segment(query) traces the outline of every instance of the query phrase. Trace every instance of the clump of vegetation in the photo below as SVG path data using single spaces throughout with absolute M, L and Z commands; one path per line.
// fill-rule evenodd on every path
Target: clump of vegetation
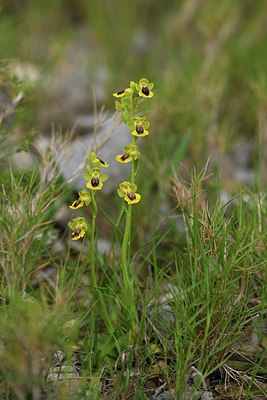
M 34 399 L 41 398 L 42 393 L 45 392 L 45 377 L 52 361 L 54 352 L 59 348 L 67 349 L 65 338 L 66 338 L 68 331 L 64 326 L 65 322 L 64 310 L 51 308 L 43 302 L 38 301 L 31 296 L 21 296 L 17 290 L 17 294 L 11 297 L 8 305 L 7 303 L 5 309 L 1 308 L 0 319 L 1 327 L 0 350 L 1 364 L 0 362 L 1 376 L 1 391 L 2 398 L 26 398 L 29 396 Z

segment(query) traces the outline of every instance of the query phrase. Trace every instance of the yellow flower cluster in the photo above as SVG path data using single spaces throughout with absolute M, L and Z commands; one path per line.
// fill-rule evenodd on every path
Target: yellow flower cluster
M 134 116 L 138 101 L 138 98 L 152 98 L 154 84 L 150 82 L 145 78 L 141 78 L 138 83 L 131 81 L 128 87 L 120 91 L 112 94 L 115 98 L 120 98 L 121 102 L 116 101 L 116 109 L 121 111 L 123 120 L 132 134 L 132 143 L 128 143 L 128 145 L 123 147 L 123 154 L 116 155 L 116 160 L 120 163 L 124 164 L 132 162 L 131 182 L 125 181 L 119 185 L 118 194 L 129 205 L 138 203 L 142 197 L 137 191 L 137 187 L 134 181 L 136 175 L 139 168 L 140 157 L 140 153 L 136 143 L 139 137 L 144 137 L 150 134 L 148 129 L 151 123 L 144 117 Z M 69 207 L 72 209 L 77 209 L 81 207 L 85 204 L 87 206 L 91 203 L 93 210 L 97 208 L 94 198 L 95 192 L 102 189 L 104 183 L 108 178 L 107 174 L 102 173 L 100 167 L 106 168 L 110 165 L 101 159 L 92 151 L 88 156 L 89 163 L 87 166 L 87 171 L 83 176 L 86 181 L 87 188 L 91 190 L 91 193 L 84 189 L 78 192 L 79 196 Z M 72 239 L 75 240 L 84 237 L 86 231 L 90 228 L 84 217 L 79 217 L 69 222 L 69 226 L 73 231 L 71 235 Z
M 117 161 L 124 164 L 133 161 L 132 167 L 131 182 L 123 182 L 118 189 L 118 194 L 129 204 L 134 204 L 139 202 L 141 198 L 140 194 L 136 193 L 137 188 L 134 183 L 134 179 L 137 173 L 139 166 L 140 153 L 138 148 L 135 143 L 139 137 L 144 137 L 150 134 L 149 133 L 148 129 L 150 125 L 150 121 L 146 121 L 146 117 L 140 117 L 138 116 L 134 117 L 134 113 L 137 106 L 138 98 L 153 98 L 153 90 L 154 84 L 149 82 L 146 78 L 142 78 L 138 83 L 131 81 L 129 87 L 113 94 L 114 97 L 121 98 L 121 102 L 116 101 L 116 109 L 121 111 L 123 120 L 132 134 L 132 142 L 125 146 L 123 148 L 124 153 L 116 156 Z

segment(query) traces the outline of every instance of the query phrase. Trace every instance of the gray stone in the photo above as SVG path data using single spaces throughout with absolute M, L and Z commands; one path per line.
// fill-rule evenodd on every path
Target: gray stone
M 51 395 L 48 397 L 54 400 L 61 398 L 61 393 L 64 393 L 65 398 L 69 398 L 75 395 L 78 391 L 81 385 L 81 380 L 79 374 L 73 365 L 64 365 L 60 366 L 50 367 L 46 380 L 47 382 L 47 390 L 49 387 Z
M 75 368 L 71 365 L 63 365 L 61 366 L 51 367 L 49 370 L 47 377 L 47 381 L 58 381 L 62 380 L 66 381 L 68 378 L 72 378 L 79 377 L 79 374 Z M 78 380 L 75 380 L 71 379 L 72 382 Z
M 95 46 L 90 32 L 87 27 L 81 25 L 69 39 L 68 43 L 61 49 L 60 55 L 53 67 L 43 78 L 42 83 L 38 90 L 40 98 L 42 98 L 42 108 L 38 109 L 37 119 L 38 127 L 41 126 L 49 127 L 52 123 L 59 123 L 68 126 L 73 126 L 76 120 L 78 115 L 86 109 L 92 110 L 95 104 L 102 105 L 105 101 L 106 96 L 105 87 L 106 81 L 108 77 L 108 71 L 105 60 L 105 55 L 99 47 Z
M 156 400 L 173 400 L 174 398 L 174 394 L 175 396 L 174 390 L 166 390 L 154 398 Z
M 248 186 L 252 185 L 255 181 L 256 173 L 254 169 L 242 168 L 238 168 L 237 166 L 233 174 L 235 180 L 243 184 L 244 185 Z
M 130 164 L 119 164 L 114 158 L 119 154 L 123 154 L 123 146 L 131 142 L 131 134 L 124 123 L 118 124 L 118 120 L 109 114 L 104 114 L 99 124 L 99 128 L 94 136 L 92 132 L 84 135 L 77 139 L 70 140 L 68 144 L 68 149 L 64 148 L 53 148 L 52 153 L 59 167 L 62 172 L 67 183 L 71 185 L 76 192 L 86 187 L 86 182 L 82 175 L 86 172 L 86 166 L 88 163 L 87 155 L 98 148 L 97 155 L 111 165 L 102 169 L 103 173 L 107 173 L 109 177 L 104 184 L 102 191 L 107 194 L 117 190 L 119 183 L 129 179 L 130 175 Z M 36 147 L 39 147 L 41 154 L 45 149 L 50 147 L 50 141 L 43 137 L 38 137 L 35 142 Z M 82 118 L 82 126 L 85 127 L 87 123 L 90 131 L 94 120 L 93 114 Z M 57 147 L 56 141 L 53 146 Z
M 160 324 L 167 328 L 171 329 L 174 327 L 175 321 L 175 316 L 173 312 L 172 307 L 170 304 L 165 304 L 161 306 L 157 309 L 158 322 L 159 320 Z
M 32 169 L 36 160 L 34 155 L 29 151 L 22 151 L 18 152 L 15 152 L 10 158 L 12 167 L 15 169 L 25 170 Z
M 253 153 L 255 150 L 256 144 L 254 141 L 250 141 L 245 139 L 243 139 L 234 145 L 230 152 L 230 157 L 232 158 L 233 162 L 238 168 L 245 169 L 250 168 L 253 163 Z
M 65 353 L 61 350 L 57 350 L 54 354 L 52 362 L 52 365 L 57 366 L 61 364 L 62 364 L 63 361 L 65 357 Z
M 207 391 L 207 390 L 202 393 L 201 400 L 213 400 L 214 398 L 214 396 L 212 392 L 211 391 Z
M 253 184 L 255 179 L 256 174 L 254 168 L 254 161 L 253 159 L 256 148 L 256 141 L 252 140 L 242 139 L 233 146 L 230 151 L 226 154 L 222 154 L 216 158 L 216 163 L 217 163 L 223 179 L 229 179 L 243 184 L 249 186 Z

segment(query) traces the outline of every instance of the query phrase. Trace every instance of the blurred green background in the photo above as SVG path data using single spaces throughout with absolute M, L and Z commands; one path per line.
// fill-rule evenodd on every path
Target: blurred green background
M 146 105 L 153 132 L 144 145 L 147 158 L 147 167 L 156 179 L 160 175 L 163 180 L 171 174 L 170 164 L 174 161 L 174 168 L 181 160 L 180 147 L 183 140 L 183 160 L 190 168 L 194 165 L 203 166 L 210 157 L 212 168 L 233 145 L 241 140 L 248 141 L 248 146 L 256 150 L 252 157 L 258 167 L 265 155 L 264 150 L 259 163 L 257 149 L 266 147 L 266 91 L 267 51 L 266 28 L 267 4 L 265 0 L 224 0 L 218 3 L 213 0 L 134 0 L 76 0 L 10 0 L 2 2 L 0 18 L 1 59 L 6 61 L 12 71 L 26 76 L 32 84 L 23 105 L 26 111 L 20 116 L 25 127 L 33 127 L 43 133 L 51 130 L 51 123 L 59 124 L 65 128 L 71 128 L 79 116 L 92 112 L 94 102 L 93 87 L 98 105 L 105 104 L 110 111 L 114 112 L 114 100 L 112 93 L 126 87 L 130 80 L 137 81 L 144 76 L 155 83 L 155 98 Z

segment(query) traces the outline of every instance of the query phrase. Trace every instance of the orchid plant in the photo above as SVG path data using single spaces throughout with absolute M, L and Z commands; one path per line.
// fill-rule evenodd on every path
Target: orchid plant
M 135 114 L 138 106 L 138 102 L 144 98 L 153 98 L 153 84 L 144 78 L 137 83 L 131 81 L 128 87 L 112 95 L 121 100 L 115 102 L 116 109 L 120 111 L 124 122 L 132 135 L 132 143 L 129 143 L 123 147 L 123 152 L 115 157 L 116 161 L 123 164 L 131 163 L 131 173 L 130 180 L 122 182 L 119 186 L 117 193 L 121 197 L 126 216 L 124 231 L 121 250 L 121 260 L 122 274 L 124 285 L 124 300 L 125 308 L 129 314 L 129 319 L 131 323 L 131 331 L 130 335 L 133 336 L 135 330 L 136 316 L 136 311 L 133 287 L 133 275 L 129 264 L 130 254 L 132 206 L 140 202 L 141 196 L 137 191 L 137 187 L 135 181 L 140 162 L 140 151 L 136 144 L 138 139 L 149 135 L 149 130 L 150 122 L 146 120 L 146 117 Z M 90 256 L 91 282 L 97 294 L 100 306 L 99 310 L 108 329 L 112 332 L 112 324 L 102 294 L 97 288 L 97 276 L 95 268 L 94 250 L 95 248 L 95 224 L 97 213 L 97 204 L 95 199 L 96 191 L 101 190 L 104 182 L 108 179 L 107 175 L 102 173 L 101 167 L 107 168 L 110 165 L 101 159 L 93 152 L 88 155 L 89 162 L 84 177 L 87 182 L 86 186 L 91 192 L 85 189 L 79 192 L 79 198 L 69 207 L 72 209 L 77 209 L 85 205 L 92 207 L 92 219 L 91 224 L 83 217 L 76 218 L 69 222 L 69 226 L 73 231 L 71 236 L 74 241 L 84 237 L 86 234 L 90 243 Z

